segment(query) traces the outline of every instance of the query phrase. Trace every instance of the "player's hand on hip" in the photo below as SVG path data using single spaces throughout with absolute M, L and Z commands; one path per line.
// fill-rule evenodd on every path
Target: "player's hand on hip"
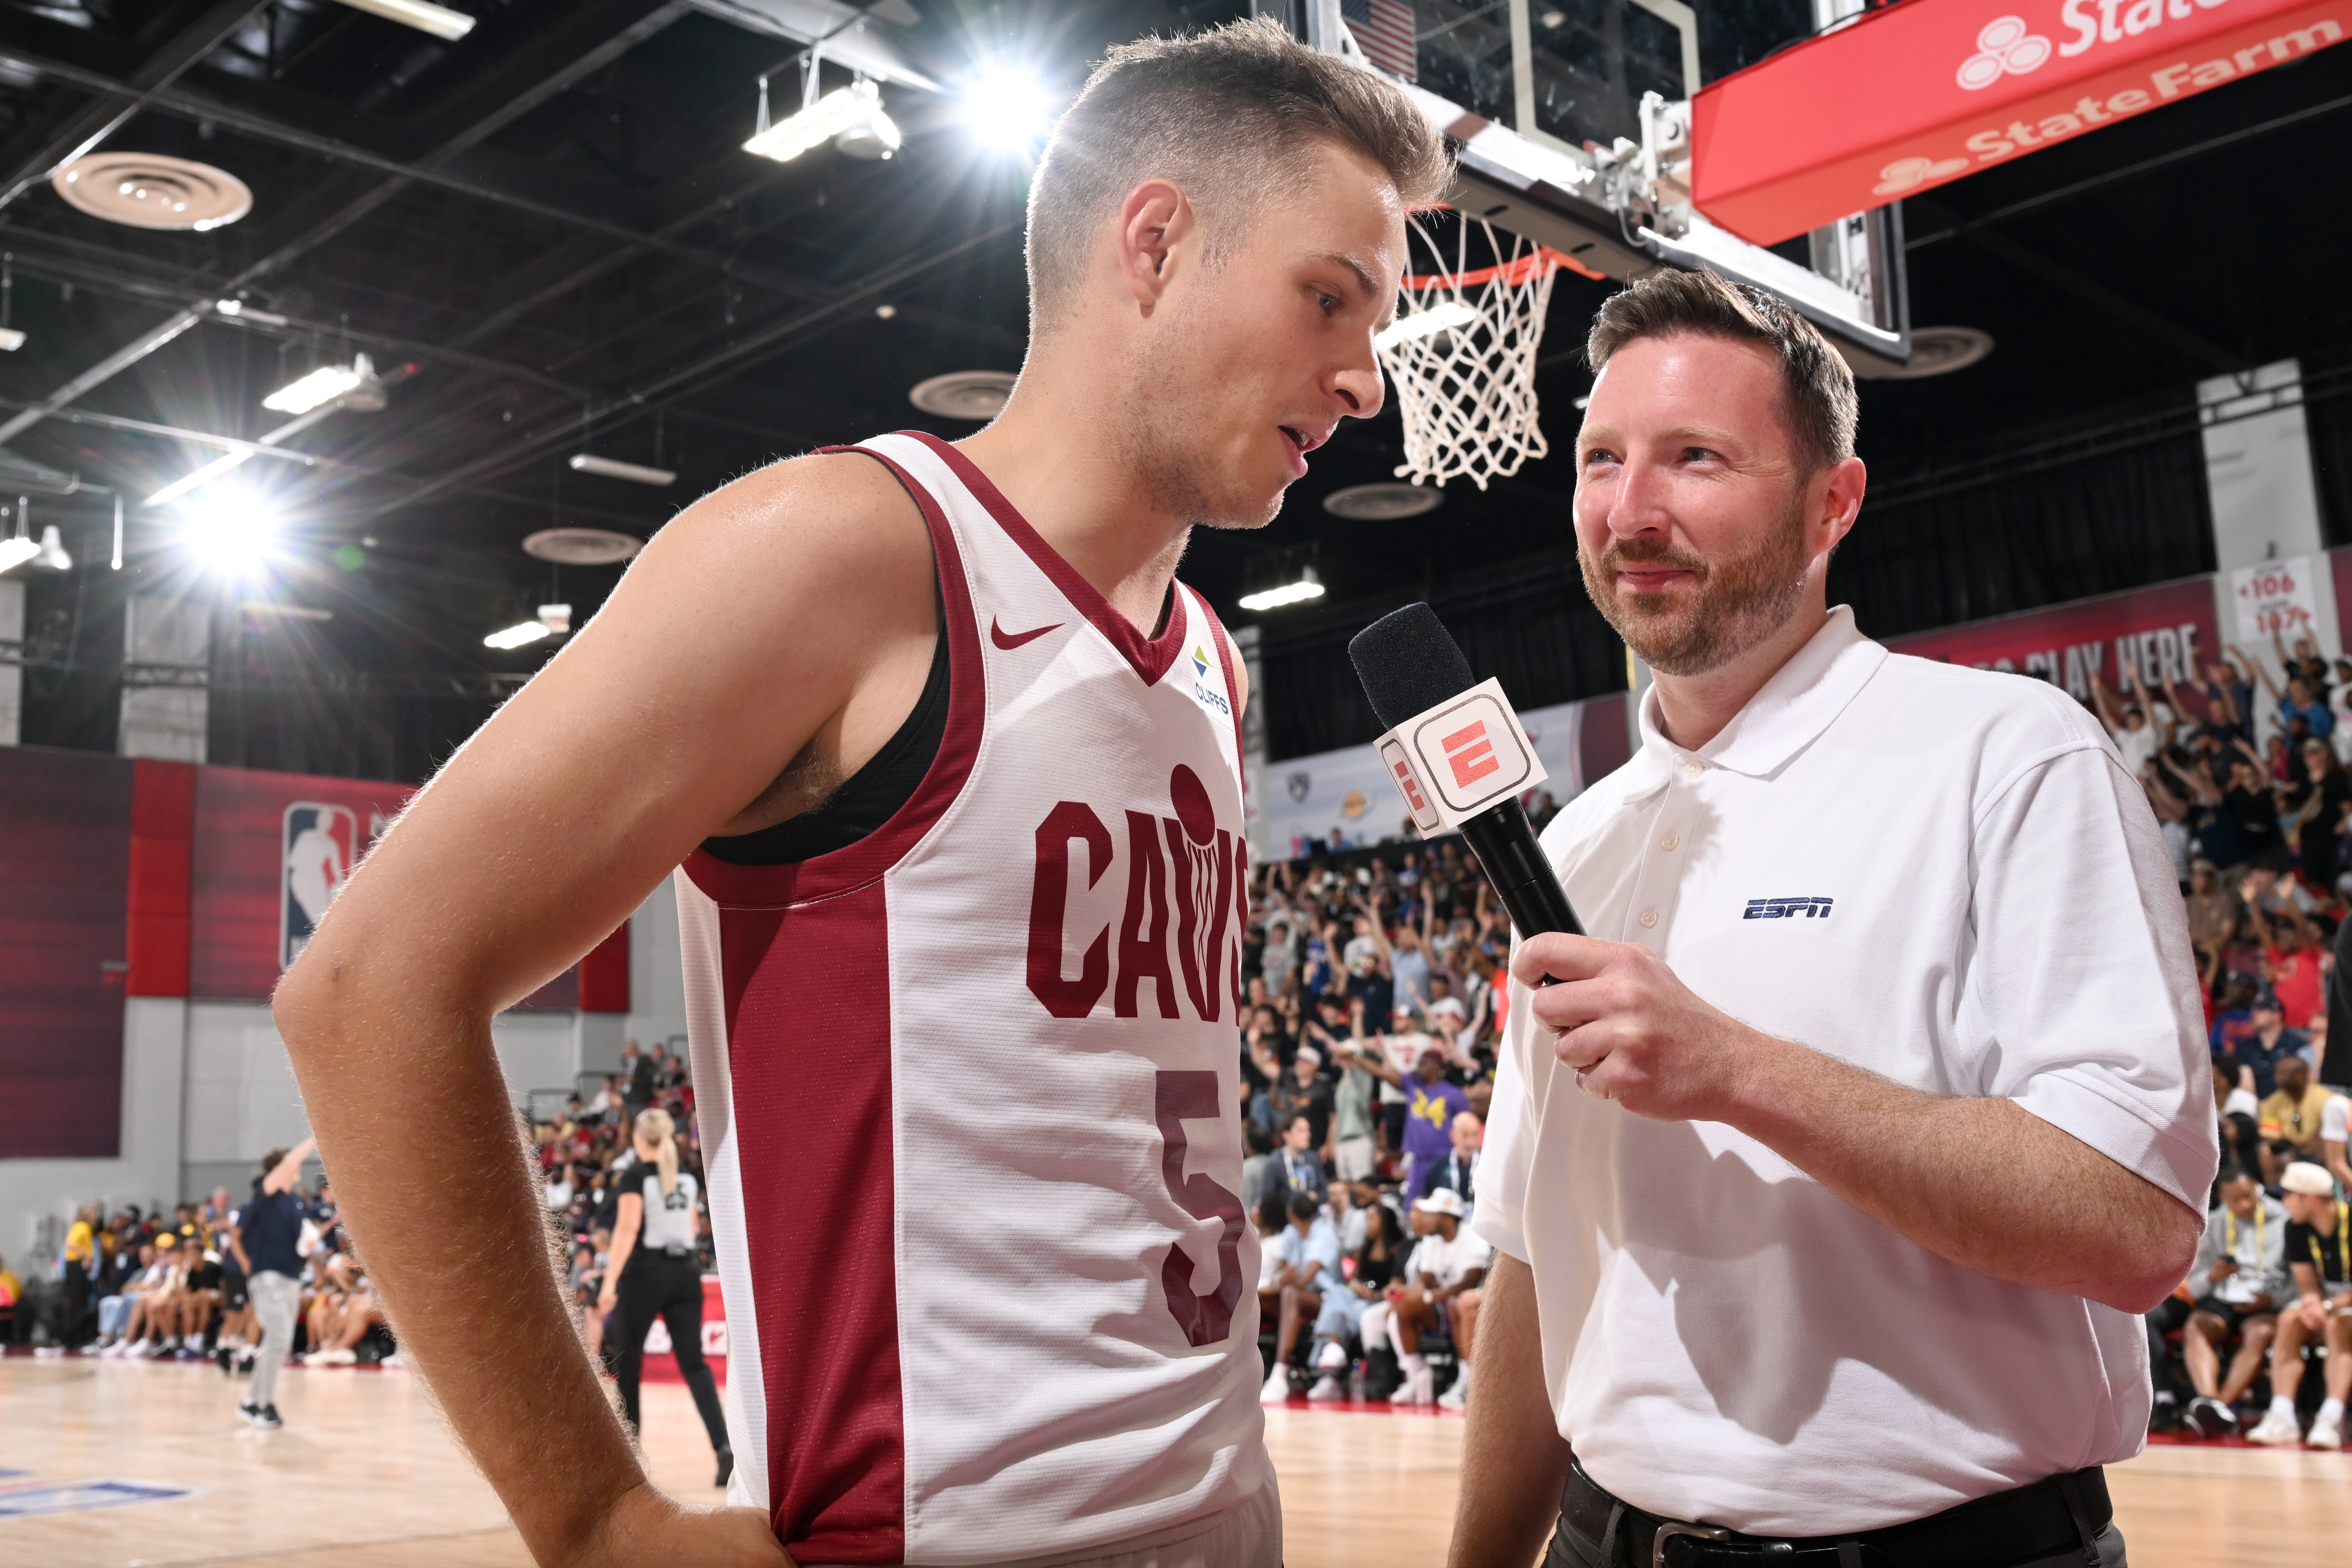
M 643 1568 L 655 1563 L 679 1568 L 795 1568 L 792 1559 L 775 1537 L 767 1515 L 758 1509 L 736 1507 L 708 1508 L 685 1506 L 646 1484 L 631 1489 L 617 1500 L 581 1552 L 556 1560 L 570 1568 Z
M 1692 994 L 1662 958 L 1643 946 L 1549 932 L 1522 942 L 1512 960 L 1512 976 L 1533 989 L 1532 1016 L 1561 1063 L 1575 1072 L 1583 1092 L 1615 1101 L 1636 1115 L 1660 1121 L 1725 1120 L 1765 1037 Z

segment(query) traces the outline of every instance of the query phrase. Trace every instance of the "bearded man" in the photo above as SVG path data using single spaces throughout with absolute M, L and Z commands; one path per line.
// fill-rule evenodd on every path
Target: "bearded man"
M 1643 279 L 1602 308 L 1588 344 L 1598 376 L 1579 439 L 1575 529 L 1589 594 L 1656 678 L 1641 706 L 1638 755 L 1562 811 L 1542 839 L 1591 934 L 1523 940 L 1512 962 L 1513 1007 L 1480 1172 L 1475 1231 L 1493 1246 L 1453 1563 L 1530 1562 L 1551 1531 L 1549 1564 L 2112 1564 L 2126 1561 L 2099 1467 L 2138 1451 L 2151 1400 L 2140 1319 L 2189 1268 L 2217 1158 L 2191 952 L 2169 860 L 2145 798 L 2091 714 L 2046 683 L 1890 655 L 1826 601 L 1826 569 L 1864 496 L 1851 373 L 1805 321 L 1773 297 L 1700 273 Z

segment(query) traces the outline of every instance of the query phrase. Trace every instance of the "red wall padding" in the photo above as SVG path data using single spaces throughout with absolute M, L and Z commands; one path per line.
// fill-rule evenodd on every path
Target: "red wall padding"
M 128 993 L 136 996 L 184 997 L 189 994 L 192 860 L 195 828 L 197 765 L 140 758 L 133 762 L 133 787 L 128 869 Z
M 0 1158 L 112 1158 L 120 1153 L 126 913 L 133 786 L 132 763 L 103 754 L 0 747 Z
M 602 1013 L 627 1013 L 631 1008 L 630 927 L 626 921 L 583 958 L 578 966 L 578 1005 L 582 1011 Z

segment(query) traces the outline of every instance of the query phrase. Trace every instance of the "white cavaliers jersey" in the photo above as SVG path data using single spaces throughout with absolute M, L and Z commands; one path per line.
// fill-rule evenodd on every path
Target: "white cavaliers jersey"
M 854 447 L 885 462 L 922 508 L 938 566 L 950 662 L 950 710 L 939 754 L 910 800 L 866 840 L 799 863 L 747 868 L 697 851 L 677 876 L 695 1088 L 731 1351 L 725 1397 L 741 1501 L 767 1508 L 779 1538 L 802 1564 L 994 1563 L 1185 1539 L 1273 1484 L 1257 1395 L 1257 1241 L 1242 1211 L 1237 1026 L 1246 867 L 1230 643 L 1204 600 L 1179 584 L 1161 636 L 1147 639 L 1064 562 L 960 452 L 929 436 L 899 433 Z

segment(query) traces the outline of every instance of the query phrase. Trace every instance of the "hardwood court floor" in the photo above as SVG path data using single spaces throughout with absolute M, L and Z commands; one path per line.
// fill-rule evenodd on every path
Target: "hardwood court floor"
M 261 1563 L 274 1568 L 526 1568 L 529 1561 L 495 1497 L 457 1451 L 418 1385 L 404 1373 L 348 1369 L 289 1370 L 280 1387 L 285 1430 L 257 1433 L 233 1419 L 237 1384 L 209 1365 L 14 1358 L 0 1362 L 0 1489 L 44 1481 L 115 1479 L 193 1489 L 188 1497 L 81 1512 L 0 1520 L 0 1563 L 63 1568 Z M 1269 1442 L 1281 1474 L 1286 1524 L 1286 1568 L 1398 1568 L 1442 1562 L 1456 1493 L 1462 1426 L 1456 1417 L 1293 1408 L 1269 1410 Z M 2222 1568 L 2246 1563 L 2341 1563 L 2352 1536 L 2352 1455 L 2175 1446 L 2156 1447 L 2110 1474 L 2135 1568 Z M 682 1385 L 649 1383 L 644 1390 L 648 1449 L 656 1480 L 686 1500 L 716 1502 L 708 1445 Z

